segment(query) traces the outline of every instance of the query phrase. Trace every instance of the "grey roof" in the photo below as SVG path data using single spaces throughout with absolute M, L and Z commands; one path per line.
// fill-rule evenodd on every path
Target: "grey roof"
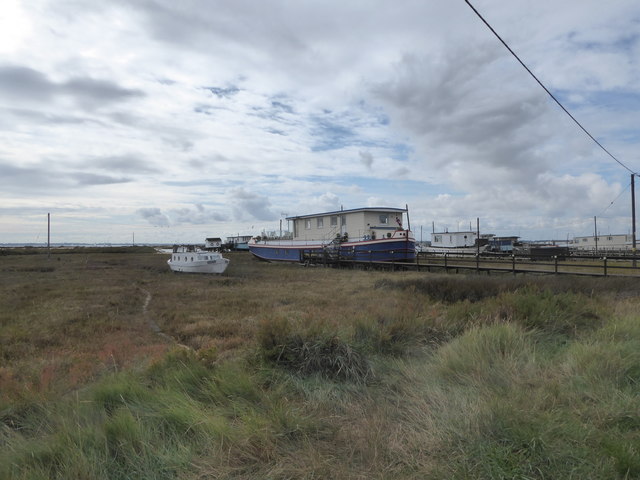
M 291 220 L 303 218 L 308 218 L 322 216 L 338 215 L 347 213 L 366 212 L 378 212 L 383 213 L 387 212 L 392 213 L 403 213 L 408 210 L 400 208 L 384 207 L 365 207 L 359 208 L 326 212 L 311 214 L 287 217 L 286 220 Z

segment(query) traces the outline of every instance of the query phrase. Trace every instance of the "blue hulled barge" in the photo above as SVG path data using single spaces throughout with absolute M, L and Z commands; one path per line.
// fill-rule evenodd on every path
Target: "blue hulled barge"
M 305 262 L 309 261 L 382 262 L 414 262 L 416 257 L 415 240 L 409 228 L 403 228 L 403 215 L 407 215 L 407 210 L 387 207 L 368 207 L 356 209 L 333 211 L 309 215 L 290 217 L 286 219 L 293 226 L 293 231 L 287 236 L 278 238 L 254 237 L 249 243 L 249 249 L 253 255 L 262 260 L 271 261 Z

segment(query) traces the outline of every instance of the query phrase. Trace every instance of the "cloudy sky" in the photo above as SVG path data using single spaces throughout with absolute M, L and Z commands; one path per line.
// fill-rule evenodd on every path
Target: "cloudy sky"
M 0 243 L 47 241 L 46 217 L 51 212 L 53 242 L 128 243 L 172 242 L 202 242 L 204 237 L 250 234 L 279 229 L 279 220 L 287 216 L 366 206 L 409 207 L 411 225 L 418 239 L 428 240 L 432 228 L 465 229 L 479 217 L 483 233 L 518 235 L 526 239 L 564 238 L 593 233 L 594 215 L 601 233 L 630 232 L 630 174 L 589 139 L 522 68 L 463 0 L 336 1 L 188 0 L 3 0 L 0 4 Z M 472 0 L 474 6 L 585 128 L 632 171 L 640 171 L 640 6 L 637 0 L 509 0 Z

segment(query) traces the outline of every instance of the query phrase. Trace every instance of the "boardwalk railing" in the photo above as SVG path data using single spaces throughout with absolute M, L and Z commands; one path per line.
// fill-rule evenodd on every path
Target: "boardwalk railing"
M 359 255 L 357 258 L 351 255 L 344 255 L 337 250 L 330 252 L 304 251 L 300 262 L 307 264 L 322 264 L 326 266 L 332 266 L 411 270 L 418 270 L 454 272 L 467 271 L 512 273 L 563 274 L 597 276 L 611 276 L 640 277 L 640 269 L 638 265 L 640 256 L 627 254 L 623 255 L 538 255 L 495 253 L 449 253 L 443 254 L 427 252 L 416 253 L 416 261 L 376 261 L 374 256 Z
M 420 252 L 417 257 L 416 266 L 418 270 L 444 269 L 446 271 L 472 270 L 489 272 L 534 273 L 544 273 L 601 276 L 627 276 L 640 277 L 640 269 L 637 265 L 640 257 L 625 255 L 608 255 L 596 256 L 592 255 L 538 256 L 519 254 L 484 253 L 479 255 L 471 253 L 455 253 L 439 254 Z

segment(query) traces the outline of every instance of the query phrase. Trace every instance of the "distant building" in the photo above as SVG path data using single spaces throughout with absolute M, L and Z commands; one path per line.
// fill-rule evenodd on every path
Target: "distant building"
M 632 249 L 632 235 L 622 234 L 616 234 L 612 235 L 590 236 L 574 237 L 571 247 L 575 250 L 588 251 L 602 250 L 603 251 L 623 251 Z
M 222 247 L 222 242 L 221 238 L 216 237 L 212 237 L 210 238 L 206 238 L 205 241 L 205 249 L 210 250 L 218 250 Z
M 512 252 L 514 249 L 514 247 L 519 245 L 518 236 L 494 236 L 488 239 L 488 249 L 493 252 Z
M 436 248 L 456 248 L 471 247 L 476 246 L 477 232 L 471 231 L 462 231 L 458 232 L 432 232 L 431 247 Z

